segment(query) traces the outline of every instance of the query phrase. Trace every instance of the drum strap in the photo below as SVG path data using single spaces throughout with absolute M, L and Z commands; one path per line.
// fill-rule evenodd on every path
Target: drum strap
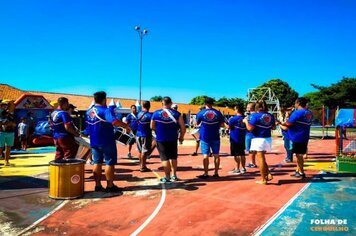
M 139 117 L 137 121 L 139 122 L 144 116 L 147 112 L 148 111 L 144 112 L 143 112 L 141 116 Z
M 177 123 L 177 121 L 169 110 L 165 108 L 162 109 L 168 114 L 168 115 L 172 120 L 173 121 L 175 122 L 173 123 Z
M 96 118 L 103 122 L 108 122 L 108 121 L 100 117 L 97 113 L 95 108 L 93 108 L 93 111 Z
M 132 116 L 136 119 L 137 119 L 136 115 L 133 113 L 131 113 Z

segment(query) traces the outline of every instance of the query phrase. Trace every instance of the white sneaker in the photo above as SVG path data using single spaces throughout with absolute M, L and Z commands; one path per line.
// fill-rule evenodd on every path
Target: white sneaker
M 237 175 L 241 174 L 240 170 L 233 170 L 229 173 Z

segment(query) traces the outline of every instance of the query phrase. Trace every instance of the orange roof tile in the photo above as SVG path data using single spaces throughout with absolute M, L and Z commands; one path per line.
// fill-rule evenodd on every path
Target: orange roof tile
M 81 95 L 69 94 L 56 93 L 33 91 L 24 91 L 13 87 L 6 84 L 0 84 L 0 99 L 4 100 L 5 99 L 16 100 L 22 95 L 26 93 L 28 94 L 43 95 L 49 102 L 56 101 L 60 97 L 67 97 L 70 103 L 74 104 L 78 110 L 87 110 L 93 100 L 92 96 Z M 178 106 L 178 111 L 182 113 L 186 113 L 191 112 L 191 114 L 195 114 L 199 112 L 200 105 L 192 105 L 180 103 L 176 103 Z M 111 97 L 107 97 L 108 104 L 113 98 L 115 102 L 120 101 L 123 108 L 129 108 L 131 105 L 136 103 L 136 99 L 117 98 Z M 231 108 L 216 107 L 217 110 L 219 110 L 225 114 L 231 115 L 235 113 Z M 162 108 L 161 102 L 151 102 L 151 110 L 153 111 Z

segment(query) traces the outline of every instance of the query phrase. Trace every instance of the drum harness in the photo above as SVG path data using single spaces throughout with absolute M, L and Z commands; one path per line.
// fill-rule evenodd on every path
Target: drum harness
M 162 109 L 168 114 L 168 115 L 172 120 L 174 123 L 177 123 L 177 121 L 169 110 L 165 108 Z

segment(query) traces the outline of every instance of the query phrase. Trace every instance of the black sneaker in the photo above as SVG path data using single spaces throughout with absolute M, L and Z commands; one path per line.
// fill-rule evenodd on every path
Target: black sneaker
M 141 167 L 140 172 L 151 172 L 151 169 L 150 169 L 146 167 L 142 168 Z
M 300 174 L 300 175 L 302 179 L 306 178 L 306 177 L 305 173 L 304 173 Z
M 219 174 L 217 174 L 217 173 L 213 175 L 213 177 L 218 178 L 220 177 Z
M 293 174 L 289 176 L 293 177 L 300 178 L 303 176 L 298 172 L 297 171 Z M 304 174 L 303 174 L 304 176 L 306 175 Z
M 99 186 L 95 186 L 95 192 L 105 192 L 105 190 L 101 185 Z
M 197 177 L 201 179 L 205 179 L 209 178 L 209 175 L 205 174 L 197 176 Z
M 106 188 L 106 192 L 111 193 L 117 192 L 121 192 L 122 190 L 122 188 L 120 188 L 115 185 L 111 186 L 113 187 L 108 187 Z
M 195 152 L 191 155 L 193 156 L 197 156 L 199 155 Z

